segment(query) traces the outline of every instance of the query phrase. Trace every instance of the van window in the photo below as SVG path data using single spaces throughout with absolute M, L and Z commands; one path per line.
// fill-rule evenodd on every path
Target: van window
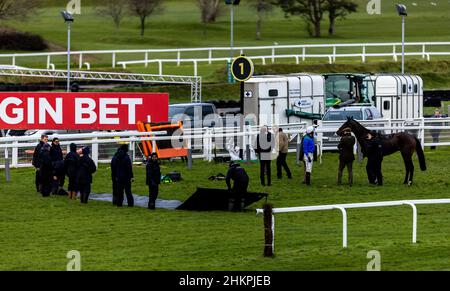
M 190 117 L 192 120 L 194 117 L 194 108 L 193 106 L 191 107 L 186 108 L 185 112 L 184 113 Z
M 271 97 L 277 97 L 278 95 L 278 90 L 274 89 L 270 89 L 272 90 L 269 90 L 268 95 Z
M 203 106 L 202 111 L 202 116 L 204 117 L 214 113 L 212 106 Z
M 383 110 L 390 110 L 390 102 L 388 101 L 384 101 L 383 104 Z

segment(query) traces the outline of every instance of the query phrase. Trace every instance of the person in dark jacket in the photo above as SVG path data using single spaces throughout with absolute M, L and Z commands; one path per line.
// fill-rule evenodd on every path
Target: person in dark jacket
M 346 127 L 343 131 L 343 134 L 338 145 L 339 155 L 339 163 L 337 183 L 340 186 L 342 182 L 342 177 L 344 168 L 347 167 L 348 173 L 348 182 L 351 187 L 353 183 L 353 173 L 352 169 L 353 161 L 355 160 L 353 150 L 354 152 L 354 146 L 356 142 L 355 137 L 351 135 L 351 129 Z
M 112 195 L 113 195 L 112 202 L 113 206 L 115 206 L 117 205 L 118 195 L 118 188 L 117 183 L 115 177 L 116 177 L 117 165 L 117 158 L 119 155 L 121 151 L 121 148 L 119 147 L 111 160 L 110 166 L 111 168 L 111 176 L 113 192 Z
M 265 181 L 265 177 L 267 174 L 267 185 L 271 187 L 271 169 L 272 151 L 275 147 L 275 140 L 272 133 L 269 132 L 267 126 L 262 126 L 260 132 L 257 136 L 256 140 L 257 144 L 256 148 L 256 152 L 260 161 L 260 175 L 261 185 L 264 186 L 266 185 Z
M 77 196 L 78 188 L 77 184 L 79 165 L 79 156 L 77 152 L 77 148 L 76 144 L 72 143 L 70 145 L 70 151 L 66 156 L 64 160 L 65 173 L 68 177 L 69 179 L 68 190 L 69 195 L 69 199 L 73 199 L 76 200 Z
M 378 184 L 380 187 L 383 183 L 381 168 L 383 159 L 383 155 L 382 146 L 381 140 L 377 133 L 372 131 L 372 132 L 368 133 L 365 141 L 367 149 L 367 155 L 368 161 L 366 167 L 368 178 L 370 184 Z
M 156 200 L 158 196 L 159 186 L 161 179 L 161 173 L 157 155 L 156 153 L 152 153 L 149 158 L 146 167 L 146 185 L 148 185 L 149 189 L 149 196 L 148 209 L 155 209 L 156 201 Z
M 89 157 L 90 151 L 90 147 L 84 147 L 82 151 L 82 156 L 79 161 L 78 181 L 77 182 L 78 188 L 80 193 L 80 197 L 81 203 L 87 204 L 91 190 L 91 185 L 93 180 L 91 175 L 96 172 L 96 166 L 93 160 Z
M 40 191 L 43 197 L 47 197 L 50 195 L 52 186 L 52 181 L 54 177 L 53 174 L 53 168 L 51 159 L 50 154 L 50 145 L 46 142 L 42 147 L 39 154 L 39 158 L 40 186 Z
M 229 169 L 227 173 L 226 179 L 226 183 L 229 191 L 233 194 L 229 201 L 228 209 L 231 211 L 235 209 L 243 211 L 245 206 L 245 194 L 247 193 L 247 189 L 249 184 L 249 177 L 246 172 L 244 168 L 240 167 L 240 164 L 234 162 L 230 162 Z M 233 189 L 231 186 L 231 180 L 235 181 L 234 182 Z
M 35 176 L 35 181 L 36 191 L 40 193 L 40 174 L 39 170 L 40 166 L 40 157 L 39 159 L 40 152 L 43 146 L 43 145 L 48 143 L 48 136 L 46 135 L 41 135 L 41 138 L 38 144 L 35 148 L 33 153 L 32 164 L 35 168 L 36 171 Z
M 64 159 L 62 149 L 61 150 L 59 139 L 55 137 L 52 141 L 51 147 L 50 150 L 50 156 L 52 161 L 54 174 L 53 172 L 53 174 L 56 179 L 53 179 L 52 186 L 52 194 L 57 195 L 62 188 L 64 184 L 65 180 L 64 163 Z
M 128 154 L 128 145 L 124 143 L 120 148 L 116 157 L 114 168 L 111 169 L 114 174 L 114 180 L 116 184 L 117 188 L 117 200 L 116 202 L 118 207 L 122 207 L 123 203 L 124 195 L 124 191 L 125 191 L 129 208 L 134 206 L 134 200 L 131 189 L 131 184 L 134 180 L 134 178 L 131 159 Z

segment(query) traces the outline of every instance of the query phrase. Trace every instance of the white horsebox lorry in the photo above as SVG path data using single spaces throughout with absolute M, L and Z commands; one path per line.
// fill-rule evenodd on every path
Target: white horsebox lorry
M 286 75 L 268 75 L 251 77 L 244 85 L 244 112 L 246 120 L 250 120 L 251 124 L 264 124 L 269 125 L 305 122 L 312 125 L 315 120 L 321 120 L 326 111 L 332 104 L 369 103 L 378 108 L 384 119 L 411 119 L 423 117 L 423 82 L 421 77 L 416 75 L 384 74 L 328 74 L 324 75 L 300 73 Z
M 299 74 L 279 75 L 274 76 L 268 75 L 251 77 L 244 85 L 244 114 L 251 124 L 261 124 L 270 125 L 304 122 L 312 123 L 312 119 L 320 119 L 325 112 L 325 80 L 323 76 L 315 74 L 309 74 L 297 73 Z
M 414 119 L 423 117 L 423 81 L 421 77 L 416 75 L 371 75 L 366 77 L 367 81 L 373 83 L 374 91 L 372 95 L 371 101 L 379 110 L 384 118 L 397 119 Z

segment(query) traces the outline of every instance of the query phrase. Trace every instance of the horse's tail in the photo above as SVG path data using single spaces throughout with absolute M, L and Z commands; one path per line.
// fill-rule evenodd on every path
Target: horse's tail
M 424 171 L 426 170 L 426 166 L 425 157 L 422 147 L 422 146 L 418 138 L 416 137 L 415 136 L 416 144 L 416 151 L 418 158 L 421 170 Z

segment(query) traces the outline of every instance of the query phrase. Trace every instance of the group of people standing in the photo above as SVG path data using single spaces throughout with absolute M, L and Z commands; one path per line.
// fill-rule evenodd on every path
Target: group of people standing
M 35 180 L 36 190 L 41 193 L 43 197 L 47 197 L 51 194 L 58 195 L 66 195 L 71 199 L 76 200 L 79 192 L 81 203 L 88 203 L 94 173 L 96 172 L 97 168 L 90 156 L 90 147 L 84 147 L 79 151 L 75 143 L 70 143 L 69 150 L 65 157 L 58 138 L 54 138 L 49 146 L 48 141 L 48 135 L 42 135 L 39 143 L 35 148 L 33 156 L 32 163 L 36 170 Z M 129 207 L 134 207 L 134 199 L 132 193 L 132 182 L 134 182 L 134 177 L 132 163 L 128 153 L 129 149 L 127 144 L 123 144 L 118 149 L 111 161 L 111 176 L 113 191 L 113 195 L 112 204 L 118 207 L 122 207 L 125 193 Z M 161 173 L 157 154 L 153 153 L 147 161 L 146 170 L 146 183 L 149 188 L 149 198 L 148 209 L 155 209 L 156 201 L 158 196 Z M 67 193 L 63 188 L 66 176 L 68 180 Z
M 269 131 L 267 126 L 263 126 L 256 138 L 256 150 L 260 164 L 260 180 L 262 186 L 271 186 L 271 162 L 276 156 L 277 176 L 278 180 L 282 178 L 282 168 L 286 173 L 288 179 L 292 179 L 292 174 L 286 162 L 289 140 L 288 136 L 284 133 L 282 128 L 274 128 L 275 134 Z M 366 154 L 368 159 L 366 170 L 368 178 L 370 184 L 383 185 L 383 180 L 381 168 L 383 157 L 382 143 L 379 134 L 372 131 L 366 137 L 364 141 L 364 146 L 367 150 Z M 343 129 L 343 134 L 338 145 L 339 155 L 339 162 L 337 180 L 338 185 L 342 184 L 343 169 L 347 168 L 348 174 L 348 182 L 349 186 L 353 186 L 353 161 L 355 160 L 354 151 L 356 140 L 350 128 Z M 303 184 L 311 185 L 311 177 L 316 148 L 315 143 L 315 130 L 314 126 L 309 126 L 302 140 L 300 148 L 300 156 L 304 166 L 304 171 Z
M 256 140 L 256 151 L 260 164 L 260 180 L 262 186 L 271 186 L 271 161 L 276 158 L 276 164 L 277 178 L 282 179 L 283 168 L 286 173 L 288 179 L 292 179 L 292 173 L 286 161 L 288 152 L 289 139 L 286 133 L 284 133 L 282 128 L 275 128 L 275 135 L 269 131 L 267 126 L 262 126 Z M 314 158 L 315 146 L 314 136 L 315 130 L 313 126 L 307 127 L 306 134 L 302 140 L 300 157 L 301 156 L 305 167 L 303 183 L 310 186 L 312 167 Z
M 64 157 L 63 151 L 60 146 L 59 138 L 53 138 L 51 145 L 48 144 L 48 135 L 42 135 L 39 143 L 35 148 L 33 155 L 32 164 L 36 168 L 35 183 L 37 192 L 41 193 L 43 197 L 48 197 L 51 193 L 57 195 L 68 195 L 69 199 L 76 199 L 79 191 L 81 203 L 87 203 L 91 190 L 92 178 L 92 174 L 96 172 L 96 165 L 90 157 L 90 148 L 86 147 L 82 148 L 81 155 L 78 153 L 76 144 L 70 144 L 70 152 Z M 68 178 L 68 192 L 63 190 L 66 175 Z

